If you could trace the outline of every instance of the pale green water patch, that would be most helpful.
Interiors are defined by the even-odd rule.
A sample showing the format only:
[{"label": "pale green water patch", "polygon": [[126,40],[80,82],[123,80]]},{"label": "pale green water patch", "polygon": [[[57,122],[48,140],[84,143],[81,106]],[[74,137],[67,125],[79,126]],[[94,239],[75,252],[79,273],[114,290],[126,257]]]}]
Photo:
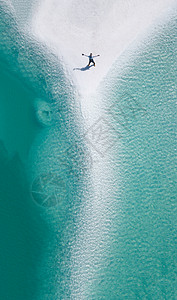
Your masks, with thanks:
[{"label": "pale green water patch", "polygon": [[[177,190],[176,173],[177,158],[176,151],[177,111],[176,107],[177,99],[176,89],[177,85],[176,50],[176,38],[177,32],[176,17],[172,21],[149,40],[143,50],[139,49],[139,55],[134,59],[134,63],[125,66],[123,75],[112,72],[110,81],[105,81],[107,86],[106,101],[109,99],[110,110],[106,111],[106,118],[121,136],[117,135],[117,145],[114,150],[114,165],[111,165],[116,183],[119,179],[121,173],[121,189],[114,188],[118,196],[114,196],[116,214],[113,216],[109,238],[109,250],[105,257],[104,263],[96,281],[98,289],[94,294],[95,299],[176,299],[176,279],[177,267],[176,244],[176,194]],[[117,209],[117,203],[121,203],[121,210]],[[111,81],[113,85],[111,90]]]}]

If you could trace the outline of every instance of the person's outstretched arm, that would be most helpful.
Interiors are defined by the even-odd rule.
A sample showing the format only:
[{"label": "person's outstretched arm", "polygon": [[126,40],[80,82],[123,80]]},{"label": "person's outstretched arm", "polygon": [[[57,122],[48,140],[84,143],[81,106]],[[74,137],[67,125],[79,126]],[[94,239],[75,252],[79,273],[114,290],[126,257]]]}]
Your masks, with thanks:
[{"label": "person's outstretched arm", "polygon": [[82,56],[90,57],[88,55],[82,54]]},{"label": "person's outstretched arm", "polygon": [[97,57],[101,55],[97,55],[93,56],[94,57],[92,58]]}]

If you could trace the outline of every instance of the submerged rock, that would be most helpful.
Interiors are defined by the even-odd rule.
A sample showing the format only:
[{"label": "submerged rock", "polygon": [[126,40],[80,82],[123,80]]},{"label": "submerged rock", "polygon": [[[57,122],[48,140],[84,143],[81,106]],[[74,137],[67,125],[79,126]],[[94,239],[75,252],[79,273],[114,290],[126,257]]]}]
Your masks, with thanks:
[{"label": "submerged rock", "polygon": [[51,109],[50,104],[43,100],[39,98],[36,98],[35,101],[34,106],[36,117],[39,123],[43,126],[50,126],[52,121],[52,113]]}]

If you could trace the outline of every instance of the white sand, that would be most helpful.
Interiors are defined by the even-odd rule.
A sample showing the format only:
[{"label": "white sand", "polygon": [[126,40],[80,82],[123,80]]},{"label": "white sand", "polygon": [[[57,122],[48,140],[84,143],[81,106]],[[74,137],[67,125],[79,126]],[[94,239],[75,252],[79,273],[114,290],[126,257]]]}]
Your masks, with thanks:
[{"label": "white sand", "polygon": [[[76,80],[78,88],[81,93],[89,93],[94,91],[103,77],[107,72],[117,58],[135,38],[145,30],[175,2],[171,0],[95,0],[45,0],[40,2],[34,15],[32,21],[33,33],[41,40],[51,47],[53,52],[58,55],[60,59],[63,59],[68,69],[73,75],[73,80]],[[82,68],[86,66],[89,60],[85,57],[81,56],[82,53],[89,54],[91,51],[94,55],[98,54],[102,55],[95,59],[96,63],[96,68],[92,67],[88,70],[84,71],[78,70],[73,70],[73,68]]]}]

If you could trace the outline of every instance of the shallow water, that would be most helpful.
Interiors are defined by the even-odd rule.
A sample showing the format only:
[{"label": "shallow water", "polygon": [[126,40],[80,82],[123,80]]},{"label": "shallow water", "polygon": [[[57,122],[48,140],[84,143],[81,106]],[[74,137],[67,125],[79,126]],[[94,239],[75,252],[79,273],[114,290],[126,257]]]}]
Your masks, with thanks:
[{"label": "shallow water", "polygon": [[[176,77],[176,41],[177,29],[175,13],[173,17],[152,31],[138,46],[134,43],[116,62],[95,94],[88,96],[86,100],[95,104],[90,113],[83,109],[87,107],[67,78],[65,72],[56,57],[32,40],[28,40],[15,28],[10,15],[3,13],[1,21],[7,33],[1,39],[0,110],[0,156],[1,164],[0,177],[1,232],[0,271],[1,281],[0,294],[3,299],[176,299],[176,197]],[[102,98],[102,105],[94,116],[94,109]],[[9,32],[16,32],[16,39],[10,36]]]}]

